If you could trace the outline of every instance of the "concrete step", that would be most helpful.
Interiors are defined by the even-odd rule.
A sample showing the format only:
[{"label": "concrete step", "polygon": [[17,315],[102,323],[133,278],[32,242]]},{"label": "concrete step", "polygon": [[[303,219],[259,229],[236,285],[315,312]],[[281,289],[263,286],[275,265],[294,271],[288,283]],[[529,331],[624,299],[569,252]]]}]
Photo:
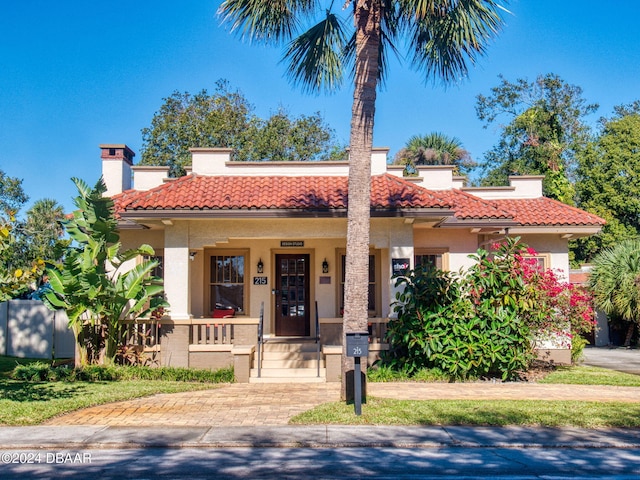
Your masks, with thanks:
[{"label": "concrete step", "polygon": [[320,376],[319,378],[317,368],[275,368],[263,369],[261,370],[261,377],[258,377],[258,373],[257,369],[251,369],[250,374],[249,383],[326,383],[326,368],[320,368]]},{"label": "concrete step", "polygon": [[[310,376],[317,376],[317,368],[267,368],[269,369],[262,368],[261,372],[262,376],[270,376],[293,377],[297,376],[301,377]],[[320,376],[326,375],[326,369],[321,367],[320,372]],[[251,375],[257,376],[257,369],[251,369]]]},{"label": "concrete step", "polygon": [[[262,369],[268,369],[277,368],[281,369],[288,368],[304,368],[317,369],[317,359],[289,358],[291,359],[265,359],[262,360]],[[254,356],[253,368],[257,368],[257,358]],[[321,368],[324,368],[324,360],[321,358],[320,363]]]},{"label": "concrete step", "polygon": [[263,344],[263,352],[317,352],[317,344],[311,341],[309,342],[298,342],[294,343],[290,342],[274,341],[268,341]]},{"label": "concrete step", "polygon": [[[278,351],[266,351],[262,353],[262,358],[265,360],[312,360],[317,359],[317,351],[310,352]],[[322,353],[320,356],[322,357]]]},{"label": "concrete step", "polygon": [[271,384],[288,383],[292,384],[311,383],[326,383],[326,377],[264,377],[259,378],[255,377],[249,377],[249,383],[254,384]]}]

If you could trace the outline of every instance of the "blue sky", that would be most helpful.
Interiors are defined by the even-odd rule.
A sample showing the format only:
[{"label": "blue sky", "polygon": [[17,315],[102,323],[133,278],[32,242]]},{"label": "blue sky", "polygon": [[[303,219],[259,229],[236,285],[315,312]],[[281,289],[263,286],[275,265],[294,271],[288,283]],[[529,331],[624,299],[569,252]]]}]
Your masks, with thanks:
[{"label": "blue sky", "polygon": [[[92,184],[100,177],[99,143],[127,143],[140,157],[141,129],[150,124],[153,114],[174,90],[194,93],[204,88],[213,91],[217,79],[226,79],[249,99],[258,115],[265,117],[282,106],[293,115],[320,112],[346,144],[349,136],[351,93],[349,86],[331,96],[308,96],[290,85],[279,62],[281,49],[245,43],[222,26],[215,13],[220,2],[205,0],[112,0],[106,3],[83,0],[23,0],[3,3],[0,23],[0,169],[23,180],[23,187],[32,200],[54,198],[70,211],[75,190],[70,178],[75,175]],[[374,145],[390,147],[392,156],[413,135],[438,131],[459,138],[477,161],[497,142],[498,130],[484,127],[475,114],[475,97],[497,85],[499,73],[512,81],[548,73],[558,74],[567,82],[582,87],[585,99],[601,104],[591,123],[611,113],[613,106],[640,99],[640,49],[639,34],[640,2],[633,0],[594,1],[590,0],[511,0],[506,27],[465,80],[449,88],[426,82],[406,65],[394,64],[386,87],[378,95]]]}]

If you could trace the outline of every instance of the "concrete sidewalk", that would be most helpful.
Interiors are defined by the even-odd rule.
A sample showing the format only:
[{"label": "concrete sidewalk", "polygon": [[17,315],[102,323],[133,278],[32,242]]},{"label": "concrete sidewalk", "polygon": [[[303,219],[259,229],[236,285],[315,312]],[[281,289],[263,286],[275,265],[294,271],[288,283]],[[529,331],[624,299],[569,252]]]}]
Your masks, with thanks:
[{"label": "concrete sidewalk", "polygon": [[67,450],[129,448],[230,448],[249,447],[294,448],[378,447],[431,448],[457,447],[476,448],[614,448],[640,449],[640,429],[597,429],[518,427],[411,426],[407,427],[385,426],[291,426],[269,427],[118,427],[83,426],[66,427],[56,426],[31,426],[27,427],[0,427],[0,450],[63,449]]}]

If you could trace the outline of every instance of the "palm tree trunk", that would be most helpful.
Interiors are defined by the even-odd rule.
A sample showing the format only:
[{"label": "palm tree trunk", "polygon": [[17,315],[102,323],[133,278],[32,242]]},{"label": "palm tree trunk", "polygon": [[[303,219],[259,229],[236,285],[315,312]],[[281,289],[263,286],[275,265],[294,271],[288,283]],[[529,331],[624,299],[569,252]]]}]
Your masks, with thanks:
[{"label": "palm tree trunk", "polygon": [[367,332],[368,308],[368,290],[371,178],[371,157],[378,72],[378,57],[380,37],[380,20],[382,7],[380,0],[358,0],[355,5],[354,18],[356,29],[356,53],[355,76],[350,139],[350,155],[348,197],[348,216],[345,275],[345,297],[343,325],[342,386],[342,399],[346,400],[347,372],[353,370],[353,359],[346,357],[346,332]]},{"label": "palm tree trunk", "polygon": [[631,342],[635,328],[635,322],[631,321],[628,328],[624,344],[625,347],[630,347],[631,343]]}]

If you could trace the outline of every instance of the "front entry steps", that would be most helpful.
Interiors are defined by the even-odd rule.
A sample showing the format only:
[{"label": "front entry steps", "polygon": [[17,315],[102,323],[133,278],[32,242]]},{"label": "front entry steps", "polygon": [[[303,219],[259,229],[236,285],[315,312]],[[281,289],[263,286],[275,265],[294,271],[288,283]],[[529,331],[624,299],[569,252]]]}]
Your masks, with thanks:
[{"label": "front entry steps", "polygon": [[324,359],[320,357],[320,376],[318,376],[318,367],[317,344],[313,341],[308,341],[284,339],[274,339],[263,343],[262,364],[260,375],[258,378],[258,356],[256,352],[250,374],[249,383],[326,383],[326,371]]}]

